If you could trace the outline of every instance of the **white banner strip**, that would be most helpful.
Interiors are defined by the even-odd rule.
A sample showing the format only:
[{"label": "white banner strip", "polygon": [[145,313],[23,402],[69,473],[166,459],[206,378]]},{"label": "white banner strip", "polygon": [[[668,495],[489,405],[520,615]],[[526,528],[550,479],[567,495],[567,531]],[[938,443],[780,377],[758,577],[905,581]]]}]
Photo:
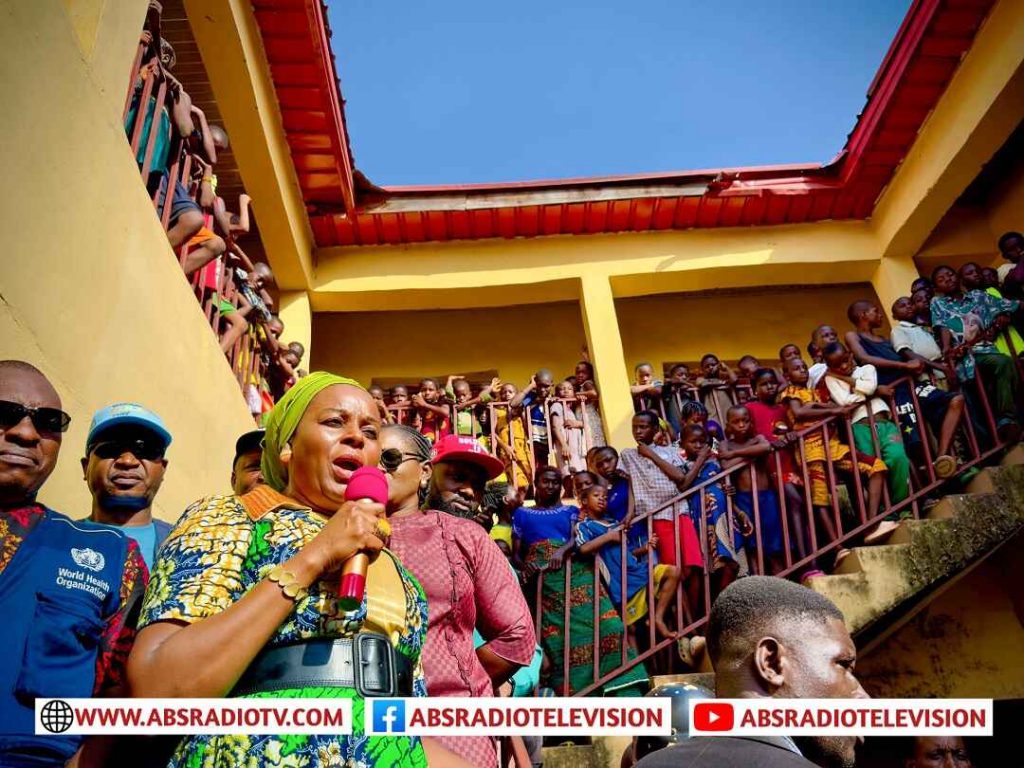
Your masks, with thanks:
[{"label": "white banner strip", "polygon": [[428,698],[367,699],[364,724],[369,735],[393,735],[397,734],[458,736],[552,735],[578,736],[603,735],[669,735],[671,731],[671,701],[666,698],[603,699],[571,698],[487,698],[446,697]]},{"label": "white banner strip", "polygon": [[746,699],[689,700],[689,734],[693,736],[933,736],[941,735],[991,736],[993,732],[993,704],[991,699],[800,699],[760,698]]},{"label": "white banner strip", "polygon": [[128,735],[195,735],[272,734],[343,735],[352,733],[352,702],[348,699],[319,698],[201,699],[164,699],[114,698],[108,699],[37,699],[35,703],[35,734],[40,735],[84,735],[105,734]]}]

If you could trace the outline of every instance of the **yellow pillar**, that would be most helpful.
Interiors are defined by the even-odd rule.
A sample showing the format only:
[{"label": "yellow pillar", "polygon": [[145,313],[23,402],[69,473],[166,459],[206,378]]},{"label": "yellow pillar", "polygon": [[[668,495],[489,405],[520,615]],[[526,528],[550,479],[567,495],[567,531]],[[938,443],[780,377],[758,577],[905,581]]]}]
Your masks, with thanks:
[{"label": "yellow pillar", "polygon": [[299,365],[309,371],[309,362],[311,355],[312,312],[308,293],[304,291],[290,291],[280,293],[279,317],[285,325],[283,337],[285,343],[296,341],[300,342],[305,350],[305,355]]},{"label": "yellow pillar", "polygon": [[624,357],[614,300],[609,281],[606,276],[593,275],[581,277],[581,306],[585,331],[599,393],[602,417],[608,442],[619,449],[633,445],[631,426],[633,411],[627,367]]},{"label": "yellow pillar", "polygon": [[912,282],[921,276],[911,256],[904,256],[888,256],[882,257],[872,276],[871,281],[880,302],[882,310],[886,317],[890,316],[890,310],[893,303],[900,297],[909,295]]}]

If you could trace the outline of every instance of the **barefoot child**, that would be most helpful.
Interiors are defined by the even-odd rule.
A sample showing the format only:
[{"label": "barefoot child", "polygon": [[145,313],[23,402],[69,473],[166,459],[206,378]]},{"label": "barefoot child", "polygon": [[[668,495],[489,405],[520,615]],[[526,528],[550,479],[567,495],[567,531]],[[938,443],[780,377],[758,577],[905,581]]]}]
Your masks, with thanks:
[{"label": "barefoot child", "polygon": [[[686,488],[686,474],[682,469],[683,458],[675,448],[657,446],[654,441],[659,428],[658,417],[654,411],[646,411],[633,416],[632,429],[637,448],[626,448],[620,454],[620,466],[630,478],[635,515],[647,531],[645,516],[652,515],[651,529],[658,538],[657,549],[660,563],[682,565],[682,575],[691,611],[695,612],[699,605],[701,575],[704,565],[700,543],[685,500],[675,504],[670,503]],[[681,551],[682,561],[677,562],[677,547]]]},{"label": "barefoot child", "polygon": [[[842,406],[857,406],[851,417],[856,451],[861,454],[880,458],[885,464],[888,471],[888,483],[891,505],[896,505],[909,496],[910,462],[903,445],[900,427],[893,421],[890,407],[883,398],[893,395],[890,387],[878,383],[877,372],[872,364],[855,367],[852,354],[838,341],[824,348],[824,357],[828,367],[825,382],[832,401]],[[865,543],[876,543],[894,531],[898,525],[898,520],[909,515],[907,509],[897,514],[891,514],[871,533],[865,537]],[[879,446],[876,450],[868,413],[873,415]]]},{"label": "barefoot child", "polygon": [[[721,444],[719,454],[724,470],[750,459],[750,467],[733,474],[733,483],[736,489],[734,502],[737,508],[745,513],[756,525],[760,523],[760,543],[769,574],[775,574],[784,568],[781,521],[777,496],[772,487],[767,467],[767,459],[772,450],[771,445],[765,437],[756,433],[750,413],[746,406],[738,405],[730,408],[726,415],[726,439]],[[754,482],[755,478],[758,507],[758,515],[754,511]],[[748,542],[756,546],[758,538],[751,538]],[[755,557],[752,564],[757,562]]]},{"label": "barefoot child", "polygon": [[862,300],[849,305],[848,316],[857,329],[846,334],[847,343],[858,363],[872,365],[876,368],[879,384],[894,385],[896,409],[907,446],[924,463],[921,428],[914,408],[909,385],[899,380],[909,376],[914,378],[920,386],[915,387],[921,412],[938,436],[937,456],[934,460],[935,473],[940,478],[947,478],[956,472],[956,461],[950,454],[950,447],[964,411],[964,400],[962,395],[944,391],[934,387],[923,372],[926,366],[922,360],[912,358],[905,360],[889,339],[878,334],[883,322],[883,316],[879,307],[872,302]]},{"label": "barefoot child", "polygon": [[[846,414],[850,408],[823,401],[816,390],[808,388],[808,369],[803,360],[797,358],[787,361],[787,377],[791,383],[778,395],[779,402],[787,407],[787,416],[794,433],[798,433],[829,417]],[[836,533],[828,508],[831,502],[827,481],[826,457],[822,430],[815,430],[804,437],[804,456],[811,493],[812,504],[818,512],[819,522],[829,538],[834,540]],[[868,515],[874,517],[880,508],[885,469],[885,463],[878,458],[857,456],[858,470],[868,478]],[[834,430],[828,429],[828,451],[835,469],[848,475],[853,471],[850,448],[838,439]]]},{"label": "barefoot child", "polygon": [[[792,450],[788,447],[791,433],[785,406],[777,402],[779,383],[775,370],[768,368],[759,368],[751,377],[754,399],[746,403],[757,434],[764,436],[778,452],[778,462],[774,456],[769,460],[769,471],[772,478],[772,489],[776,488],[781,477],[787,512],[791,530],[803,531],[805,527],[804,496],[801,487],[802,481],[795,469]],[[797,552],[800,559],[807,555],[804,536],[796,536]]]},{"label": "barefoot child", "polygon": [[[576,540],[578,551],[584,555],[600,555],[599,570],[612,602],[623,614],[631,645],[635,645],[634,624],[648,614],[648,568],[638,558],[649,554],[657,546],[654,538],[644,546],[632,551],[622,543],[623,529],[613,520],[607,517],[607,489],[595,484],[581,494],[581,518],[577,526]],[[654,624],[659,635],[669,638],[674,632],[665,624],[665,614],[672,600],[679,582],[679,571],[674,565],[658,564],[653,566],[651,577],[655,592]],[[623,557],[625,561],[626,583],[621,580]]]}]

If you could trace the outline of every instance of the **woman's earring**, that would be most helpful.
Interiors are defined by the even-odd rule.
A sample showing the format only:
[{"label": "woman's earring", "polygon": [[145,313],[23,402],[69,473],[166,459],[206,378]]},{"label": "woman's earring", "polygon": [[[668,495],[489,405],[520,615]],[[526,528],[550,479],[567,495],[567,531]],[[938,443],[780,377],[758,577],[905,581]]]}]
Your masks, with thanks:
[{"label": "woman's earring", "polygon": [[279,457],[282,464],[286,465],[289,463],[292,456],[292,451],[291,446],[287,445],[282,448],[279,454]]}]

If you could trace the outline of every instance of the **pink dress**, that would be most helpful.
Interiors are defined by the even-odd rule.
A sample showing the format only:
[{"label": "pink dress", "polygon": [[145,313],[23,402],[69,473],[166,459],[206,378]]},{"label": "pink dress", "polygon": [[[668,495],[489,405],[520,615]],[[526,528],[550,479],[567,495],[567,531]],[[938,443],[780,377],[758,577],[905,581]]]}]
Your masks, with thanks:
[{"label": "pink dress", "polygon": [[[482,527],[474,521],[435,511],[428,511],[422,514],[390,519],[392,529],[390,548],[419,581],[428,600],[428,632],[421,657],[429,696],[493,696],[494,692],[490,678],[475,654],[473,631],[477,629],[491,651],[508,661],[525,666],[532,662],[535,646],[535,634],[531,615],[519,584],[504,556]],[[490,736],[452,737],[439,739],[445,746],[475,766],[490,768],[497,765],[495,742]]]}]

